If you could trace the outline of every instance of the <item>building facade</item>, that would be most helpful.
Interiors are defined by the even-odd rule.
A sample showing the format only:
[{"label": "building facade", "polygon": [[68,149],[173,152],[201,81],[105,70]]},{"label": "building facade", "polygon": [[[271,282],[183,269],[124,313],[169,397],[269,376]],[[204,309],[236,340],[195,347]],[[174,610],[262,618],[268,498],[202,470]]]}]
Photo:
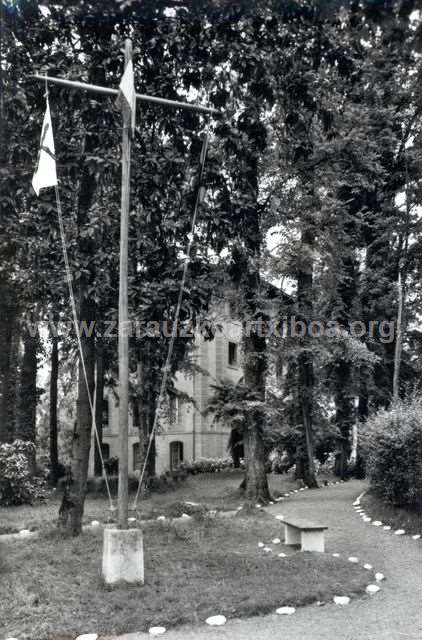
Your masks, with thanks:
[{"label": "building facade", "polygon": [[[190,374],[180,372],[176,375],[175,388],[183,394],[183,398],[176,396],[169,398],[169,406],[168,417],[162,421],[156,440],[156,474],[175,467],[182,461],[192,461],[202,458],[219,458],[228,456],[227,448],[230,429],[214,419],[213,415],[205,412],[209,401],[214,393],[213,385],[222,383],[225,379],[237,383],[242,378],[241,355],[241,323],[230,318],[229,303],[223,305],[218,321],[218,328],[212,340],[207,340],[200,334],[195,335],[193,351],[193,357],[197,365]],[[109,392],[105,399],[105,411],[103,427],[103,456],[107,458],[119,456],[118,430],[118,403],[113,393]],[[135,474],[139,471],[141,455],[138,428],[130,413],[128,447],[129,473]],[[94,446],[91,446],[90,475],[94,474],[93,454]],[[185,399],[192,398],[194,402]]]}]

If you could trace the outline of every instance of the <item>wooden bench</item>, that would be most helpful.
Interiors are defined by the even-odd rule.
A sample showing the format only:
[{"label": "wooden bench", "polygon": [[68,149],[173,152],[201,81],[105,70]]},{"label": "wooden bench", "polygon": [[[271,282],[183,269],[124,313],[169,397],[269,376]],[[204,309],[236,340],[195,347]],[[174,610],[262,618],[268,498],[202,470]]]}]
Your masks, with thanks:
[{"label": "wooden bench", "polygon": [[314,523],[305,519],[290,519],[288,520],[282,520],[285,531],[285,538],[284,543],[288,545],[300,545],[301,551],[313,551],[324,552],[324,531],[329,528],[324,525]]}]

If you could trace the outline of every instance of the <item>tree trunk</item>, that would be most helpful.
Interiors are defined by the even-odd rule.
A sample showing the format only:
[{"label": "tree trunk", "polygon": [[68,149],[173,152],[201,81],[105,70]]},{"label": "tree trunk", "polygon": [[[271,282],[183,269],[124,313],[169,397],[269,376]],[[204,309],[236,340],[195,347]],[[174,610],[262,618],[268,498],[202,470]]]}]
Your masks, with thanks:
[{"label": "tree trunk", "polygon": [[18,311],[15,296],[10,285],[0,281],[0,443],[13,441],[15,429],[16,401],[16,389],[18,366],[18,337],[19,333],[17,323],[17,317]]},{"label": "tree trunk", "polygon": [[59,361],[58,339],[57,335],[52,334],[51,339],[52,344],[51,357],[50,386],[49,428],[50,437],[49,440],[50,461],[51,477],[51,483],[56,486],[59,476],[58,440],[58,383]]},{"label": "tree trunk", "polygon": [[[81,338],[83,358],[85,363],[89,392],[87,388],[81,358],[79,362],[78,385],[77,421],[72,444],[72,462],[70,483],[64,495],[60,511],[59,525],[75,536],[80,534],[82,530],[82,519],[87,488],[87,481],[91,440],[92,418],[89,397],[89,393],[93,399],[95,380],[95,341],[93,335],[89,336],[83,334]],[[95,306],[93,302],[83,298],[80,303],[80,319],[85,321],[88,327],[95,319]]]},{"label": "tree trunk", "polygon": [[336,423],[340,433],[338,440],[338,458],[335,471],[336,475],[342,479],[347,478],[348,461],[351,451],[351,432],[354,420],[354,410],[353,399],[350,394],[352,369],[351,363],[340,359],[337,363],[336,370],[335,393],[336,417]]},{"label": "tree trunk", "polygon": [[[156,404],[157,402],[157,398],[155,390],[151,388],[149,395],[149,399],[147,408],[148,418],[148,441],[152,431],[155,415],[157,408]],[[156,475],[156,447],[155,434],[152,440],[147,463],[146,476],[148,477],[152,477]]]},{"label": "tree trunk", "polygon": [[255,420],[248,421],[244,434],[245,468],[245,498],[248,502],[261,503],[266,503],[271,500],[265,467],[262,463],[264,456],[264,445],[262,440],[261,431],[258,425],[261,418],[260,414],[256,416]]},{"label": "tree trunk", "polygon": [[[245,462],[245,497],[248,501],[258,503],[266,503],[271,499],[265,467],[265,454],[263,438],[264,422],[265,418],[262,406],[255,410],[251,410],[248,414],[243,439]],[[244,356],[244,380],[246,385],[259,397],[259,401],[263,403],[265,399],[265,379],[267,367],[266,356],[266,339],[257,335],[252,329],[247,336],[244,332],[243,340]]]},{"label": "tree trunk", "polygon": [[103,432],[103,420],[104,398],[104,346],[102,337],[98,337],[96,340],[96,375],[95,398],[95,419],[98,435],[98,439],[100,444],[100,448],[99,448],[97,439],[94,433],[94,472],[95,476],[101,476],[103,472],[101,460],[101,451]]},{"label": "tree trunk", "polygon": [[[37,376],[37,358],[39,343],[38,334],[34,337],[30,335],[29,331],[25,331],[23,337],[23,345],[24,349],[20,377],[18,404],[18,417],[16,431],[16,437],[35,444],[36,436],[36,418],[37,396],[37,388],[36,384]],[[32,473],[35,473],[35,454],[29,460]]]},{"label": "tree trunk", "polygon": [[[301,407],[307,459],[304,475],[304,481],[310,487],[318,487],[314,462],[313,421],[313,404],[314,380],[313,359],[310,347],[307,343],[311,338],[305,335],[302,339],[301,351],[298,358],[298,396]],[[298,303],[300,319],[307,325],[312,319],[313,303],[313,263],[312,252],[314,240],[314,230],[311,224],[305,220],[301,240],[305,258],[298,274],[297,286],[298,292]]]},{"label": "tree trunk", "polygon": [[401,269],[399,269],[398,278],[398,307],[396,331],[395,351],[394,358],[393,390],[393,403],[397,403],[399,399],[400,384],[400,372],[403,338],[403,315],[405,291],[405,284]]}]

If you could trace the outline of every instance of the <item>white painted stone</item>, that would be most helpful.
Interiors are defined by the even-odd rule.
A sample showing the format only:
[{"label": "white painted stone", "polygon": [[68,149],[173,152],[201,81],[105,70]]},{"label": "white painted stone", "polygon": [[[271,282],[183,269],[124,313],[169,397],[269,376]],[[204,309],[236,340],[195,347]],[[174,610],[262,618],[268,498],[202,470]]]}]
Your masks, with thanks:
[{"label": "white painted stone", "polygon": [[92,522],[91,520],[91,526],[94,527],[98,527],[100,524],[101,523],[97,520],[93,520]]},{"label": "white painted stone", "polygon": [[216,616],[211,616],[206,619],[206,624],[210,625],[211,626],[221,626],[225,624],[226,622],[226,617],[222,615],[214,615]]},{"label": "white painted stone", "polygon": [[383,581],[385,578],[384,574],[380,572],[376,572],[378,573],[375,573],[375,578],[377,582]]},{"label": "white painted stone", "polygon": [[256,506],[256,508],[260,508],[263,506],[261,504],[257,503]]},{"label": "white painted stone", "polygon": [[412,534],[412,539],[415,540],[417,540],[421,538],[421,534],[414,534],[413,536]]},{"label": "white painted stone", "polygon": [[186,519],[190,519],[193,517],[185,513],[184,512],[181,516],[181,518]]},{"label": "white painted stone", "polygon": [[303,491],[306,489],[303,487],[299,489],[301,490],[299,491]]},{"label": "white painted stone", "polygon": [[258,547],[261,548],[265,547],[265,544],[262,542],[258,542]]},{"label": "white painted stone", "polygon": [[295,488],[294,493],[297,493],[299,491],[296,489]]},{"label": "white painted stone", "polygon": [[284,606],[277,609],[276,612],[279,615],[291,615],[295,613],[295,608],[293,607],[288,606]]},{"label": "white painted stone", "polygon": [[167,628],[158,626],[157,627],[153,627],[149,628],[149,634],[152,635],[161,635],[165,633]]},{"label": "white painted stone", "polygon": [[394,532],[395,535],[403,535],[405,534],[405,530],[403,529],[399,529]]},{"label": "white painted stone", "polygon": [[284,553],[282,552],[278,554],[278,557],[283,558],[287,557],[288,556]]},{"label": "white painted stone", "polygon": [[339,558],[340,556],[340,554],[338,553],[332,553],[332,556],[336,558]]},{"label": "white painted stone", "polygon": [[28,529],[23,529],[19,531],[19,535],[23,537],[29,537],[31,535],[31,531]]},{"label": "white painted stone", "polygon": [[280,521],[284,520],[284,516],[280,514],[280,515],[275,516],[277,520],[282,520]]},{"label": "white painted stone", "polygon": [[291,494],[288,493],[285,493],[284,496],[287,497]]},{"label": "white painted stone", "polygon": [[309,489],[309,488],[306,484],[304,488],[305,490]]},{"label": "white painted stone", "polygon": [[199,503],[188,501],[184,501],[184,504],[191,506],[200,506]]},{"label": "white painted stone", "polygon": [[273,550],[269,547],[265,546],[263,549],[264,552],[268,553],[272,551]]},{"label": "white painted stone", "polygon": [[373,584],[369,584],[366,588],[366,592],[369,594],[373,594],[377,593],[380,589],[381,588],[377,585]]},{"label": "white painted stone", "polygon": [[367,570],[372,570],[373,568],[373,566],[371,564],[367,563],[363,565],[363,568]]},{"label": "white painted stone", "polygon": [[270,501],[269,504],[272,505],[275,503],[272,501]]},{"label": "white painted stone", "polygon": [[360,504],[360,499],[356,499],[352,504],[354,505],[352,506],[359,506]]},{"label": "white painted stone", "polygon": [[162,521],[166,520],[166,517],[163,515],[161,515],[157,517],[157,521]]},{"label": "white painted stone", "polygon": [[133,523],[136,522],[137,518],[135,517],[129,517],[128,520],[129,523]]},{"label": "white painted stone", "polygon": [[89,634],[84,634],[80,635],[75,639],[77,640],[97,640],[99,636],[95,633],[87,633]]},{"label": "white painted stone", "polygon": [[385,531],[389,531],[391,530],[391,526],[389,525],[384,525],[383,528]]},{"label": "white painted stone", "polygon": [[348,558],[348,561],[352,563],[358,563],[358,561],[359,561],[357,557],[352,556]]},{"label": "white painted stone", "polygon": [[346,605],[350,603],[350,597],[346,596],[334,596],[333,600],[335,604],[340,605]]},{"label": "white painted stone", "polygon": [[381,521],[377,520],[376,520],[372,522],[372,525],[377,527],[382,526],[383,523]]},{"label": "white painted stone", "polygon": [[280,544],[281,540],[278,538],[274,538],[272,541],[272,543],[276,545],[279,544]]},{"label": "white painted stone", "polygon": [[131,583],[144,583],[144,568],[143,545],[142,531],[136,528],[128,529],[105,528],[104,534],[102,573],[104,580],[107,584],[113,584],[121,581]]},{"label": "white painted stone", "polygon": [[371,522],[372,519],[368,516],[364,516],[363,519],[363,521],[368,523]]}]

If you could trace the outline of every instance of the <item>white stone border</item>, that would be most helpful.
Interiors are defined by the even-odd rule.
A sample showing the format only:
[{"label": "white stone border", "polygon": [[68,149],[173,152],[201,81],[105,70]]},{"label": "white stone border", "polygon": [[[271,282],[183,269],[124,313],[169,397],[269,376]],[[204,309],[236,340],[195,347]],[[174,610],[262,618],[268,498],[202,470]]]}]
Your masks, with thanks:
[{"label": "white stone border", "polygon": [[[361,567],[367,571],[372,571],[376,583],[369,583],[365,590],[367,595],[372,596],[380,590],[379,583],[385,579],[385,575],[380,572],[375,571],[372,564],[364,563]],[[344,606],[350,603],[352,597],[348,596],[333,596],[333,603],[340,606]],[[290,615],[294,613],[296,608],[288,606],[283,606],[276,610],[276,613],[280,615]],[[304,491],[310,487],[306,486],[298,490],[294,490],[284,494],[284,496],[275,500],[275,502],[279,502],[300,491]],[[262,542],[258,542],[257,547],[265,553],[273,552],[272,548]],[[318,488],[327,488],[336,485],[345,483],[344,479],[337,481],[324,483]],[[366,492],[364,490],[353,503],[353,506],[359,506],[361,499]],[[359,564],[359,558],[355,556],[349,556],[348,561],[355,564]],[[330,554],[335,558],[341,558],[341,554],[337,552]],[[272,540],[272,544],[279,544],[281,539],[277,538]],[[283,558],[289,557],[284,553],[278,553],[278,557]],[[275,519],[282,520],[284,516],[278,515],[274,515]],[[318,605],[324,604],[318,601],[314,604]],[[275,504],[272,501],[267,506]]]},{"label": "white stone border", "polygon": [[362,498],[368,491],[363,491],[356,499],[352,504],[355,510],[360,516],[364,522],[380,528],[385,532],[390,532],[394,535],[398,536],[402,536],[406,535],[411,537],[414,541],[421,539],[422,534],[406,534],[406,530],[401,528],[394,530],[392,529],[391,525],[385,524],[381,521],[375,520],[371,517],[367,515],[363,508],[361,506],[360,502]]},{"label": "white stone border", "polygon": [[[25,539],[39,536],[43,529],[32,531],[24,529],[17,533],[0,535],[0,540],[9,539]],[[276,503],[280,502],[293,495],[310,488],[306,486],[286,492],[265,506],[272,506]],[[227,621],[225,616],[217,614],[206,619],[205,624],[212,626],[219,626],[224,625]],[[145,524],[160,521],[166,521],[171,522],[192,519],[192,517],[185,514],[178,518],[168,518],[164,516],[159,516],[155,519],[139,522]],[[291,615],[295,613],[296,608],[288,605],[284,605],[276,609],[275,613],[279,615]],[[348,596],[333,596],[333,603],[340,606],[344,606],[350,603],[352,597]],[[89,525],[83,525],[83,530],[94,529],[101,526],[105,528],[114,525],[93,520]],[[150,627],[148,631],[149,635],[163,635],[168,630],[164,627],[157,626],[155,627]],[[369,583],[365,590],[368,595],[372,595],[376,593],[380,590],[379,584]],[[94,640],[99,636],[93,633],[79,635],[76,640]],[[264,552],[267,553],[273,552],[272,548],[259,541],[257,546]],[[323,488],[344,483],[344,479],[333,482],[328,482],[319,486],[318,488]],[[357,510],[360,506],[360,501],[366,491],[360,494],[352,504]],[[374,577],[377,583],[385,579],[382,573],[374,571]],[[359,559],[354,556],[350,556],[347,560],[352,563],[358,563]],[[373,565],[366,563],[363,565],[363,569],[373,571]],[[270,543],[274,545],[279,545],[282,541],[278,538],[274,538]],[[341,558],[340,553],[334,553],[330,554],[335,558]],[[283,558],[289,557],[284,553],[278,553],[278,557]],[[214,517],[216,513],[209,511],[207,515]],[[137,521],[136,517],[128,519],[133,523]],[[317,601],[314,603],[318,606],[325,603]],[[283,517],[279,515],[274,518],[279,520]],[[263,506],[256,504],[257,509]],[[237,510],[243,509],[240,505]],[[15,640],[13,637],[6,640]]]}]

